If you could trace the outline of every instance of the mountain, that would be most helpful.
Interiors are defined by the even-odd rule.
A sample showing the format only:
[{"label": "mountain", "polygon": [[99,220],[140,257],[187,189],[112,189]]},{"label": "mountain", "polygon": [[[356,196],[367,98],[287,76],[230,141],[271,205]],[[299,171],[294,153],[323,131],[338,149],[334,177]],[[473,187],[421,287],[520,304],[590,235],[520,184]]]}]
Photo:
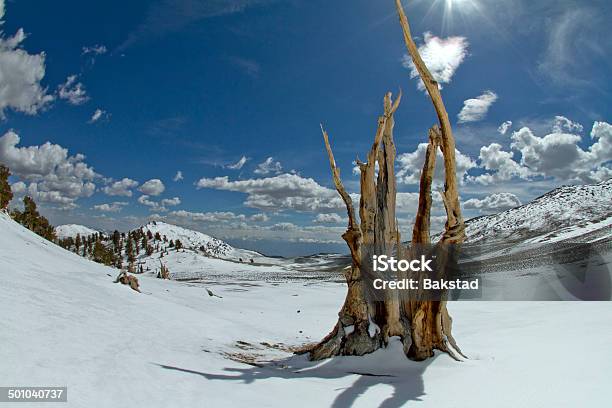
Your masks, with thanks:
[{"label": "mountain", "polygon": [[180,240],[184,248],[199,250],[207,255],[220,258],[237,259],[242,258],[247,260],[256,257],[261,257],[262,255],[254,251],[239,249],[235,248],[223,241],[203,233],[175,225],[159,221],[153,221],[141,227],[145,232],[150,230],[153,235],[159,233],[161,237],[165,236],[169,240]]},{"label": "mountain", "polygon": [[466,243],[476,243],[481,244],[504,241],[511,243],[546,243],[563,241],[594,242],[612,238],[612,179],[598,184],[565,186],[557,188],[543,195],[524,205],[507,210],[497,214],[481,216],[466,221]]},{"label": "mountain", "polygon": [[74,224],[66,224],[55,227],[56,236],[61,239],[70,237],[75,238],[78,234],[82,237],[87,237],[87,236],[99,233],[99,231],[82,225]]}]

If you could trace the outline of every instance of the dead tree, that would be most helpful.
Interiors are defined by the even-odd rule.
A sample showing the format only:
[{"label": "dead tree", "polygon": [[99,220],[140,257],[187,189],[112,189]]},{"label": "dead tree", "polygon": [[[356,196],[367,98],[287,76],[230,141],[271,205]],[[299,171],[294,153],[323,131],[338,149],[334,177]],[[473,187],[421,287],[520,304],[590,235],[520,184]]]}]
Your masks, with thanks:
[{"label": "dead tree", "polygon": [[[364,355],[387,345],[390,337],[397,336],[403,341],[405,354],[411,359],[422,360],[432,356],[434,348],[446,352],[456,359],[464,357],[451,334],[451,319],[448,313],[445,300],[435,301],[428,300],[398,299],[395,291],[386,291],[384,301],[373,301],[367,298],[362,275],[364,262],[370,262],[370,257],[364,252],[373,251],[378,254],[388,253],[394,243],[398,251],[410,251],[402,246],[395,215],[396,199],[396,184],[394,166],[396,151],[393,140],[394,116],[401,99],[401,93],[394,102],[389,92],[384,99],[384,113],[379,119],[373,145],[368,153],[366,162],[358,162],[360,173],[360,200],[358,221],[351,197],[343,186],[326,131],[321,127],[335,186],[346,206],[348,215],[348,229],[342,236],[350,250],[352,263],[350,268],[345,270],[348,291],[337,322],[332,331],[319,343],[310,349],[310,359],[317,360],[337,355]],[[450,256],[443,246],[460,244],[464,239],[464,225],[459,203],[458,188],[455,170],[455,144],[449,119],[442,100],[438,85],[425,65],[411,36],[409,26],[400,1],[395,0],[407,48],[433,103],[439,123],[429,130],[429,142],[420,182],[419,201],[412,239],[412,245],[429,244],[430,224],[431,192],[437,149],[441,149],[444,158],[445,180],[444,190],[440,192],[445,207],[447,218],[444,234],[437,245],[443,247],[437,260],[443,269]]]}]

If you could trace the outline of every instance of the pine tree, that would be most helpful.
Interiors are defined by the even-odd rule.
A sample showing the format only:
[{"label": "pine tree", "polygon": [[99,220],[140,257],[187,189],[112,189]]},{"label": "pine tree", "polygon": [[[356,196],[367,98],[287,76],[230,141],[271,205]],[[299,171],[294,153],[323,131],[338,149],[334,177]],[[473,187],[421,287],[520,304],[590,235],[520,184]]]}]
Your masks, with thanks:
[{"label": "pine tree", "polygon": [[16,210],[11,214],[14,220],[18,222],[25,227],[44,238],[50,241],[55,241],[56,238],[54,228],[45,217],[39,214],[37,207],[33,199],[26,195],[23,200],[24,206],[24,211],[22,212]]},{"label": "pine tree", "polygon": [[5,165],[0,164],[0,210],[5,210],[8,206],[9,202],[13,199],[13,194],[10,186],[8,182],[8,178],[11,174],[8,167],[4,166]]},{"label": "pine tree", "polygon": [[78,254],[80,246],[81,246],[81,237],[79,233],[77,233],[75,243],[75,252]]},{"label": "pine tree", "polygon": [[154,236],[154,238],[156,241],[160,241],[162,240],[159,232],[156,232]]},{"label": "pine tree", "polygon": [[178,239],[176,239],[175,243],[175,247],[177,251],[183,248],[182,242]]},{"label": "pine tree", "polygon": [[121,236],[119,232],[120,231],[115,230],[113,233],[112,238],[113,246],[114,250],[116,253],[120,253],[121,251]]}]

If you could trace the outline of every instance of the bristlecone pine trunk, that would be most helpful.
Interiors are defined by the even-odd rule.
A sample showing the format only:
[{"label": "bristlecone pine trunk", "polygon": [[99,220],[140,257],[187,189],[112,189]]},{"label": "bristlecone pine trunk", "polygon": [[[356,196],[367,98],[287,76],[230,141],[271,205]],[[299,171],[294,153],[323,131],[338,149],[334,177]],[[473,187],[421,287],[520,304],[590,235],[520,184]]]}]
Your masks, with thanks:
[{"label": "bristlecone pine trunk", "polygon": [[[451,333],[451,319],[444,301],[399,300],[392,290],[386,293],[384,301],[372,301],[368,299],[362,278],[362,264],[370,261],[369,250],[379,254],[389,254],[393,243],[401,252],[411,250],[402,247],[395,214],[396,200],[396,182],[394,170],[396,151],[393,140],[394,116],[401,99],[401,93],[393,102],[391,92],[384,96],[384,113],[378,120],[378,127],[366,162],[358,162],[361,175],[360,186],[359,221],[351,197],[344,188],[334,159],[327,132],[322,128],[323,136],[328,155],[335,187],[345,203],[348,214],[348,229],[342,236],[350,250],[352,264],[345,272],[348,290],[344,304],[340,310],[338,322],[330,333],[319,343],[310,349],[310,359],[317,360],[339,355],[364,355],[387,345],[390,337],[397,336],[403,341],[405,355],[414,360],[423,360],[433,356],[435,349],[448,353],[457,360],[464,358]],[[455,165],[455,144],[449,120],[437,83],[425,65],[411,36],[409,24],[402,7],[401,0],[395,0],[407,49],[433,103],[440,124],[429,129],[429,142],[420,182],[419,204],[411,241],[413,245],[429,244],[430,225],[431,189],[437,151],[440,147],[444,159],[445,187],[441,194],[447,216],[444,233],[438,245],[451,244],[461,244],[464,239],[464,225],[459,202]],[[448,254],[443,249],[438,256],[438,265],[444,265]]]}]

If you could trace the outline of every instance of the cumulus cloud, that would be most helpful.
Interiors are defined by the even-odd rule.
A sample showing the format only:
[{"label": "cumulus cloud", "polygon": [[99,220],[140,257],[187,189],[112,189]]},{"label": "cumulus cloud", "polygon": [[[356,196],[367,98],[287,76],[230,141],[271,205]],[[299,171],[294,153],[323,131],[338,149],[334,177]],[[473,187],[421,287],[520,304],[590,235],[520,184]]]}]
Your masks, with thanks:
[{"label": "cumulus cloud", "polygon": [[567,133],[575,132],[580,133],[583,131],[583,127],[580,123],[574,122],[567,118],[563,116],[555,116],[553,123],[552,130],[555,133],[562,133],[569,132]]},{"label": "cumulus cloud", "polygon": [[483,213],[490,212],[498,212],[519,206],[522,204],[518,197],[511,193],[504,192],[502,193],[495,193],[481,199],[473,198],[468,200],[463,203],[463,207],[466,209],[476,209]]},{"label": "cumulus cloud", "polygon": [[226,168],[234,170],[237,170],[242,169],[242,168],[247,161],[249,160],[246,156],[242,156],[236,163],[232,164],[226,166]]},{"label": "cumulus cloud", "polygon": [[280,162],[274,161],[273,157],[268,157],[264,162],[260,163],[254,171],[255,174],[263,175],[274,174],[278,174],[282,171],[282,167]]},{"label": "cumulus cloud", "polygon": [[84,86],[81,82],[77,82],[77,75],[70,75],[63,84],[60,84],[58,88],[58,94],[60,99],[64,99],[69,103],[73,105],[79,105],[83,104],[89,100],[89,96],[87,94]]},{"label": "cumulus cloud", "polygon": [[475,177],[470,177],[468,180],[486,185],[502,181],[506,181],[515,177],[525,179],[531,176],[535,175],[530,169],[517,163],[514,159],[514,153],[503,150],[501,145],[497,143],[493,143],[488,146],[481,147],[479,155],[479,159],[480,167],[488,171]]},{"label": "cumulus cloud", "polygon": [[137,181],[127,178],[122,178],[124,179],[114,182],[109,185],[102,188],[102,191],[106,194],[112,196],[120,196],[131,197],[133,194],[131,190],[132,189],[137,187],[139,183]]},{"label": "cumulus cloud", "polygon": [[104,118],[108,117],[108,113],[104,110],[99,108],[97,108],[92,115],[88,123],[92,124]]},{"label": "cumulus cloud", "polygon": [[120,212],[124,207],[128,205],[128,203],[126,202],[115,202],[111,203],[107,203],[96,205],[95,205],[91,208],[93,209],[100,212]]},{"label": "cumulus cloud", "polygon": [[259,214],[255,214],[249,217],[249,220],[255,222],[266,222],[270,220],[269,216],[263,213],[257,213]]},{"label": "cumulus cloud", "polygon": [[[397,157],[398,172],[397,173],[398,182],[406,184],[418,184],[420,181],[420,176],[423,164],[425,160],[427,145],[426,143],[421,143],[414,152],[404,153]],[[476,163],[468,156],[455,149],[456,159],[456,170],[458,179],[462,182],[469,170],[476,167]],[[437,185],[444,182],[444,172],[443,157],[441,152],[438,148],[437,152],[434,179],[434,183]]]},{"label": "cumulus cloud", "polygon": [[498,98],[497,94],[489,90],[485,91],[479,96],[475,98],[465,100],[464,105],[458,115],[459,123],[474,122],[484,119],[490,107]]},{"label": "cumulus cloud", "polygon": [[162,181],[158,179],[152,179],[147,181],[140,186],[139,191],[146,195],[157,196],[161,194],[165,191],[165,187]]},{"label": "cumulus cloud", "polygon": [[[496,143],[481,148],[479,157],[480,167],[487,171],[477,177],[470,177],[471,181],[479,182],[485,184],[507,180],[514,178],[529,180],[535,177],[552,178],[559,182],[582,183],[590,183],[599,182],[612,177],[612,170],[609,165],[612,158],[612,126],[605,122],[595,122],[590,135],[592,143],[586,150],[581,147],[583,140],[582,136],[566,132],[571,131],[582,131],[582,125],[570,121],[563,117],[556,117],[553,127],[553,132],[542,137],[538,136],[528,127],[524,127],[514,132],[511,137],[512,142],[510,146],[513,152],[505,151]],[[515,155],[521,159],[515,159]]]},{"label": "cumulus cloud", "polygon": [[244,203],[246,206],[271,211],[291,210],[311,212],[311,211],[332,212],[345,207],[336,191],[322,186],[311,178],[304,178],[295,174],[282,174],[273,177],[232,181],[226,176],[213,178],[202,178],[196,183],[197,189],[208,188],[246,193],[247,197]]},{"label": "cumulus cloud", "polygon": [[[454,74],[465,58],[468,54],[468,42],[466,38],[457,36],[453,37],[443,38],[438,37],[427,31],[424,35],[424,43],[418,47],[419,52],[423,60],[434,78],[438,83],[441,89],[443,84],[451,83],[450,82]],[[420,78],[418,72],[409,55],[403,55],[403,65],[410,70],[410,74],[411,78],[419,78],[417,86],[419,90],[425,90],[424,84]]]},{"label": "cumulus cloud", "polygon": [[151,212],[152,211],[164,212],[168,209],[160,204],[160,203],[150,200],[150,197],[147,195],[142,195],[137,199],[138,203],[139,203],[150,208]]},{"label": "cumulus cloud", "polygon": [[173,181],[176,182],[183,180],[183,175],[182,171],[179,170],[173,178]]},{"label": "cumulus cloud", "polygon": [[167,207],[172,206],[176,206],[181,204],[181,201],[179,197],[175,197],[171,198],[161,199],[161,205]]},{"label": "cumulus cloud", "polygon": [[52,144],[48,142],[39,146],[19,147],[20,137],[13,131],[9,131],[0,138],[0,161],[9,167],[15,176],[19,177],[21,181],[28,183],[27,194],[40,201],[72,206],[77,199],[83,197],[90,197],[95,191],[96,187],[92,180],[100,176],[92,168],[84,162],[85,156],[80,153],[69,157],[68,150],[59,145]]},{"label": "cumulus cloud", "polygon": [[327,214],[319,214],[314,218],[312,222],[314,223],[321,224],[336,224],[340,223],[347,222],[347,219],[342,217],[339,215],[335,213],[329,213]]},{"label": "cumulus cloud", "polygon": [[505,135],[512,126],[513,122],[511,121],[505,121],[499,126],[497,130],[501,135]]},{"label": "cumulus cloud", "polygon": [[[5,110],[8,109],[32,115],[37,113],[51,102],[55,98],[47,93],[47,89],[40,84],[45,75],[45,53],[30,54],[20,46],[26,38],[24,31],[21,27],[13,36],[5,37],[0,30],[0,118],[5,119]],[[3,24],[4,10],[4,1],[0,0],[0,28]]]}]

